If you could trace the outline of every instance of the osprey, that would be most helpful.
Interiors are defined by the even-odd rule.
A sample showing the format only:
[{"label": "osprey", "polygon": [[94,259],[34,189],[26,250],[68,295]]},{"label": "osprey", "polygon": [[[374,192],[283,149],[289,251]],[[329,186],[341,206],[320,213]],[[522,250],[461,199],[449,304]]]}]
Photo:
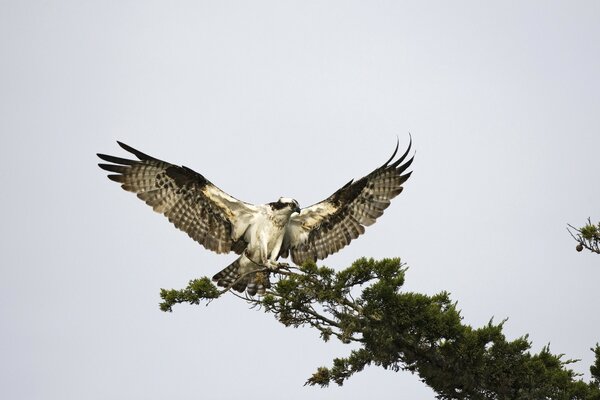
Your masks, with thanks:
[{"label": "osprey", "polygon": [[173,224],[207,249],[220,253],[234,252],[240,256],[231,264],[215,275],[213,279],[219,286],[234,289],[240,292],[247,290],[249,295],[264,294],[269,285],[268,273],[286,265],[277,259],[290,257],[294,263],[301,264],[305,261],[323,259],[343,248],[365,231],[365,226],[372,225],[390,204],[391,200],[403,191],[402,185],[412,173],[403,173],[412,163],[414,156],[407,160],[412,140],[404,154],[395,161],[399,142],[389,160],[381,166],[357,181],[351,180],[326,199],[311,206],[301,209],[297,201],[291,198],[281,197],[277,201],[262,205],[255,205],[241,201],[225,193],[202,175],[187,167],[174,165],[147,155],[121,142],[117,142],[122,148],[135,156],[137,161],[98,153],[99,158],[111,164],[99,163],[99,167],[112,173],[108,178],[119,183],[124,190],[133,192],[157,212],[165,215]]}]

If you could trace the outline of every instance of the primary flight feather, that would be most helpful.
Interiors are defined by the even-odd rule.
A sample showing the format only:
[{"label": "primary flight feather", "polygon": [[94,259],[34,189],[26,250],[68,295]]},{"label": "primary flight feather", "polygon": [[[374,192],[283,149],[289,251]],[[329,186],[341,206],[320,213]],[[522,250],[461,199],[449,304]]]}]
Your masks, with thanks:
[{"label": "primary flight feather", "polygon": [[414,157],[407,159],[413,141],[396,161],[399,143],[388,161],[361,179],[349,182],[326,199],[311,206],[301,209],[295,199],[282,197],[274,202],[262,205],[255,205],[241,201],[225,193],[202,175],[184,166],[177,166],[150,156],[123,143],[117,142],[122,148],[135,156],[137,161],[103,154],[97,154],[106,163],[97,164],[103,169],[110,172],[108,178],[121,184],[121,188],[135,193],[156,211],[166,216],[173,224],[207,249],[220,253],[234,252],[240,255],[234,262],[214,276],[213,280],[220,286],[234,289],[240,292],[247,290],[249,295],[263,294],[270,284],[265,270],[276,270],[284,264],[278,263],[278,258],[291,256],[293,263],[300,264],[307,260],[320,260],[340,250],[365,231],[365,227],[373,224],[389,205],[391,200],[403,191],[402,185],[410,176],[412,172],[405,172],[412,162]]}]

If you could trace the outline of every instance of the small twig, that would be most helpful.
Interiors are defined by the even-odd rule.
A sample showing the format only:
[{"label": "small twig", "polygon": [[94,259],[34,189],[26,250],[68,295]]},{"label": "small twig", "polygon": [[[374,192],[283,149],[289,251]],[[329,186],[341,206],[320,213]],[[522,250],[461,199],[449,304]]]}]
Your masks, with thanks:
[{"label": "small twig", "polygon": [[[600,244],[598,240],[594,238],[587,238],[583,237],[581,228],[577,228],[570,224],[568,224],[567,230],[574,240],[578,242],[577,251],[581,251],[585,248],[594,253],[600,254]],[[591,222],[591,218],[588,218],[588,226],[594,225]],[[575,235],[571,230],[571,229],[578,233]]]}]

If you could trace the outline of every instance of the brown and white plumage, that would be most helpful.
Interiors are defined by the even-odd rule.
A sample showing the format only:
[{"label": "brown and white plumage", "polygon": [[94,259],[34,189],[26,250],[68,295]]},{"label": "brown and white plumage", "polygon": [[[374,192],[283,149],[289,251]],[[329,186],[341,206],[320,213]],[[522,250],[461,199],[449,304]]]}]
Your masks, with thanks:
[{"label": "brown and white plumage", "polygon": [[220,253],[227,253],[231,251],[241,255],[247,244],[241,238],[248,224],[249,218],[256,210],[255,206],[239,201],[221,190],[201,175],[184,166],[176,166],[149,156],[123,143],[117,142],[121,147],[136,156],[139,160],[130,160],[102,154],[97,154],[100,158],[113,164],[98,164],[103,169],[117,174],[108,175],[109,179],[122,184],[123,189],[136,193],[138,197],[152,207],[157,212],[165,215],[176,227],[185,232],[193,239],[208,249]]},{"label": "brown and white plumage", "polygon": [[411,164],[414,158],[409,159],[405,162],[411,147],[411,142],[401,157],[393,162],[398,150],[398,145],[389,160],[381,166],[356,182],[352,180],[326,199],[302,210],[300,214],[292,216],[286,230],[281,255],[286,258],[290,252],[294,263],[301,263],[306,260],[315,260],[323,259],[343,248],[365,231],[364,227],[372,225],[383,213],[392,199],[402,192],[402,184],[410,177],[411,172],[403,174]]},{"label": "brown and white plumage", "polygon": [[214,185],[202,175],[184,166],[177,166],[160,160],[143,153],[125,144],[117,142],[123,149],[136,156],[137,160],[131,160],[98,153],[99,158],[109,163],[99,163],[101,168],[112,173],[107,177],[121,184],[123,189],[133,192],[156,211],[163,214],[177,227],[203,246],[218,253],[234,252],[240,255],[234,262],[213,277],[219,285],[241,291],[247,290],[249,294],[262,293],[270,286],[268,275],[260,271],[266,268],[274,270],[279,267],[278,258],[291,256],[293,262],[299,264],[305,261],[322,259],[338,251],[364,232],[364,227],[373,224],[389,205],[391,200],[403,190],[402,185],[412,173],[404,173],[414,158],[407,159],[411,144],[400,158],[394,161],[398,149],[397,145],[392,157],[383,165],[356,182],[351,181],[323,201],[301,210],[295,200],[286,198],[263,205],[253,205],[239,200],[229,195]]}]

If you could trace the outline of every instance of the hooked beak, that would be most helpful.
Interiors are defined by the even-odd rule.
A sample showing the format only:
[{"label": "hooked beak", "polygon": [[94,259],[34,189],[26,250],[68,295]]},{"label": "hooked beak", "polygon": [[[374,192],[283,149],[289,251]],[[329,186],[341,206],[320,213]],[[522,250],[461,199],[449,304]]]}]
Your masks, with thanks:
[{"label": "hooked beak", "polygon": [[301,211],[300,207],[298,206],[296,206],[294,210],[295,212],[300,213]]}]

